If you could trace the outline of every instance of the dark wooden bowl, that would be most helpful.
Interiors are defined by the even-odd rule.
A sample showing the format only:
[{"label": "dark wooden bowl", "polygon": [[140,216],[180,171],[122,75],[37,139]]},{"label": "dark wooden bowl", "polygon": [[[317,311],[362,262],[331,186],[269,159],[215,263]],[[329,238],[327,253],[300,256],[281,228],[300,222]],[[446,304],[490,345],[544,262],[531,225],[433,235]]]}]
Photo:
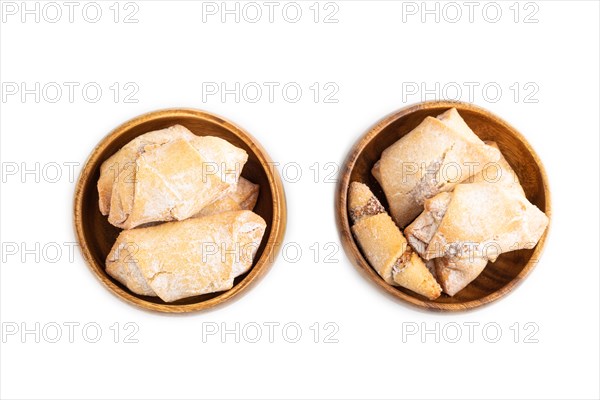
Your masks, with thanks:
[{"label": "dark wooden bowl", "polygon": [[368,185],[387,209],[387,203],[383,191],[371,173],[371,169],[384,150],[413,129],[427,116],[436,116],[454,106],[467,123],[481,139],[495,141],[520,180],[527,197],[530,201],[551,217],[550,197],[546,173],[538,156],[522,135],[514,128],[500,118],[481,108],[467,103],[443,101],[432,101],[418,104],[404,108],[384,118],[359,139],[351,150],[343,166],[336,193],[336,214],[337,224],[343,246],[351,262],[381,289],[395,297],[410,304],[431,310],[456,311],[471,309],[495,301],[508,293],[527,277],[539,260],[548,233],[547,229],[534,249],[515,251],[503,254],[493,263],[489,263],[480,276],[452,298],[444,294],[439,298],[432,301],[407,289],[388,285],[367,262],[351,233],[347,208],[347,194],[350,182],[359,181]]},{"label": "dark wooden bowl", "polygon": [[[74,203],[74,220],[76,235],[84,258],[90,269],[108,289],[122,299],[136,306],[156,311],[177,313],[202,310],[219,305],[231,299],[244,291],[268,270],[272,264],[281,245],[286,225],[286,204],[282,182],[269,156],[256,140],[242,129],[222,118],[203,111],[191,109],[169,109],[148,113],[126,122],[107,135],[94,149],[85,164],[77,182]],[[142,296],[132,293],[123,285],[108,275],[105,270],[105,260],[120,231],[109,223],[99,210],[97,184],[102,163],[132,139],[147,132],[168,127],[179,123],[198,135],[210,135],[220,137],[245,150],[248,154],[248,160],[243,169],[242,176],[260,185],[259,197],[254,212],[266,220],[267,226],[261,245],[257,251],[252,268],[246,273],[235,279],[233,288],[227,291],[202,295],[179,300],[171,303],[165,303],[159,297]]]}]

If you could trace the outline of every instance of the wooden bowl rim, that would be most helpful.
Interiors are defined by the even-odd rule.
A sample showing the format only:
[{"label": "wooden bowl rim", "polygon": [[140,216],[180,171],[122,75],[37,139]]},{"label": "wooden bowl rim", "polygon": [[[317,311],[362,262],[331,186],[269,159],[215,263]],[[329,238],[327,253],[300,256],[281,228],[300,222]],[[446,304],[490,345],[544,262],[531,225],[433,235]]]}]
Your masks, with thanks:
[{"label": "wooden bowl rim", "polygon": [[[457,101],[433,100],[409,105],[389,114],[376,123],[363,134],[355,143],[348,154],[343,166],[340,170],[340,178],[336,190],[335,206],[336,212],[336,223],[345,253],[355,267],[373,283],[383,291],[409,305],[432,311],[457,312],[471,310],[491,303],[505,296],[520,284],[531,272],[537,264],[543,251],[550,228],[551,214],[551,200],[548,179],[542,161],[529,143],[519,131],[502,119],[491,112],[474,104]],[[549,219],[549,224],[536,246],[529,260],[520,273],[503,287],[481,298],[460,303],[441,303],[411,296],[386,283],[377,273],[364,258],[351,233],[347,209],[347,193],[350,182],[351,173],[358,159],[358,156],[371,141],[384,129],[397,120],[416,111],[456,107],[458,111],[467,110],[483,115],[501,125],[511,132],[525,147],[535,161],[540,173],[544,190],[546,214]]]},{"label": "wooden bowl rim", "polygon": [[[286,200],[282,181],[276,168],[267,168],[266,165],[274,165],[269,155],[257,140],[242,128],[222,117],[206,111],[192,108],[170,108],[149,112],[133,118],[123,123],[109,133],[97,144],[88,157],[79,175],[75,190],[73,219],[76,236],[81,252],[86,264],[91,271],[110,292],[130,304],[146,310],[170,313],[182,313],[206,310],[221,305],[246,291],[260,280],[273,264],[282,244],[286,226],[287,216]],[[83,216],[83,179],[90,174],[100,155],[111,142],[135,126],[150,121],[178,117],[193,118],[208,121],[227,129],[246,144],[256,155],[268,178],[273,196],[273,217],[271,231],[264,250],[254,266],[244,278],[232,288],[212,298],[192,304],[158,304],[140,298],[115,284],[106,274],[99,271],[104,271],[104,267],[96,268],[93,256],[84,236],[82,220]]]}]

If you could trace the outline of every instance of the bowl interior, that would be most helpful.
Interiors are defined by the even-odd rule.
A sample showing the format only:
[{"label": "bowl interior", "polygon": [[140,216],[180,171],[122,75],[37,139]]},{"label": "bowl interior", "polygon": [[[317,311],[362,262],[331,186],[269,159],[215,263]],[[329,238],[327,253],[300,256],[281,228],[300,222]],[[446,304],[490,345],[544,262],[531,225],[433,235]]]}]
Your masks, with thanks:
[{"label": "bowl interior", "polygon": [[191,297],[168,303],[157,297],[143,296],[132,293],[123,285],[108,275],[105,270],[105,260],[121,230],[108,222],[107,218],[99,212],[97,184],[100,174],[100,168],[103,162],[130,141],[141,134],[179,124],[184,126],[197,135],[204,136],[210,135],[220,137],[245,150],[248,154],[248,160],[242,171],[242,176],[255,183],[260,185],[259,196],[254,211],[266,221],[267,227],[260,246],[257,251],[252,268],[246,273],[236,278],[234,282],[234,288],[248,277],[262,256],[267,244],[273,236],[274,211],[273,207],[274,195],[267,164],[263,165],[265,157],[260,155],[260,151],[245,134],[238,131],[235,127],[216,117],[194,113],[184,114],[178,113],[174,115],[164,111],[155,117],[143,119],[138,123],[125,124],[104,139],[89,159],[86,173],[80,177],[81,193],[81,216],[80,220],[82,235],[91,255],[90,267],[99,275],[106,278],[123,291],[146,302],[168,306],[176,306],[200,303],[219,296],[226,292],[220,292]]},{"label": "bowl interior", "polygon": [[[380,123],[363,138],[349,158],[349,179],[343,183],[344,188],[339,189],[347,191],[349,182],[359,181],[368,185],[386,208],[389,208],[383,191],[371,173],[372,166],[380,159],[382,151],[412,130],[428,116],[436,116],[452,107],[456,107],[463,119],[482,140],[492,140],[497,143],[502,153],[518,176],[528,199],[540,209],[548,214],[547,199],[543,169],[537,157],[522,136],[506,123],[491,114],[471,105],[442,103],[428,104],[402,111]],[[489,263],[477,279],[452,298],[444,294],[438,299],[431,301],[407,289],[388,285],[371,269],[375,279],[379,279],[377,283],[388,286],[387,291],[394,291],[403,299],[416,299],[415,304],[432,308],[453,309],[442,304],[457,305],[472,302],[474,307],[487,296],[499,293],[517,280],[526,275],[526,266],[529,270],[535,264],[534,253],[543,241],[545,233],[535,249],[514,251],[502,254],[494,263]],[[363,256],[360,262],[362,267],[368,264]],[[352,245],[360,252],[359,248],[352,237]]]}]

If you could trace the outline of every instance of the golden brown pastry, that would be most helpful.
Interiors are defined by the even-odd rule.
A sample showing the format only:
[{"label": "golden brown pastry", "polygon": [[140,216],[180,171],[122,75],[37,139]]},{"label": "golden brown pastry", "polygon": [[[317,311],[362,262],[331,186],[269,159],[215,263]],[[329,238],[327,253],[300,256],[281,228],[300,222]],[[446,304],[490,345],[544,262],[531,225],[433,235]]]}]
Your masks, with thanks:
[{"label": "golden brown pastry", "polygon": [[[432,254],[426,254],[427,249],[445,214],[452,196],[448,193],[442,193],[425,201],[424,206],[425,210],[408,226],[404,232],[409,243],[415,251],[425,259],[429,258],[427,265],[434,268],[433,274],[441,284],[447,294],[454,295],[477,277],[487,265],[488,257],[476,257],[471,252],[467,251],[463,255],[457,254],[435,258],[435,249],[430,250]],[[505,158],[502,156],[497,162],[487,164],[484,169],[461,184],[472,183],[485,183],[495,185],[505,191],[514,191],[516,196],[520,198],[525,196],[517,176]],[[486,142],[486,144],[498,149],[496,142]],[[490,251],[496,251],[494,247],[489,247]]]},{"label": "golden brown pastry", "polygon": [[144,224],[159,221],[183,220],[192,216],[217,199],[235,188],[241,171],[247,159],[247,155],[245,151],[234,146],[222,139],[210,136],[196,136],[180,125],[163,130],[147,133],[136,138],[102,164],[98,186],[101,213],[108,214],[108,221],[117,227],[128,229]]},{"label": "golden brown pastry", "polygon": [[192,140],[194,136],[192,132],[180,125],[175,125],[168,128],[154,131],[141,135],[132,140],[109,158],[101,165],[100,176],[97,186],[99,194],[99,206],[100,210],[103,215],[108,215],[110,210],[110,205],[114,183],[122,172],[127,171],[127,180],[133,180],[135,171],[135,161],[139,155],[147,149],[167,143],[174,140],[183,138],[187,140]]},{"label": "golden brown pastry", "polygon": [[431,299],[438,298],[442,290],[421,259],[407,244],[406,240],[378,200],[366,185],[356,182],[352,182],[349,189],[348,198],[349,213],[353,223],[352,231],[370,264],[387,283],[393,285],[399,285]]},{"label": "golden brown pastry", "polygon": [[437,278],[445,292],[450,295],[454,295],[479,275],[489,260],[494,262],[501,253],[516,250],[534,248],[548,225],[548,217],[527,199],[521,190],[511,189],[502,184],[480,183],[458,184],[451,193],[441,193],[426,201],[424,213],[404,231],[413,247],[427,260],[435,259]]},{"label": "golden brown pastry", "polygon": [[442,257],[427,261],[433,263],[435,268],[436,279],[442,286],[444,293],[453,296],[464,288],[479,276],[486,266],[489,261],[485,258],[467,256],[463,257]]},{"label": "golden brown pastry", "polygon": [[237,203],[240,205],[241,209],[252,210],[256,204],[259,194],[259,185],[255,184],[244,178],[240,177],[236,189],[229,194],[229,197],[233,199]]},{"label": "golden brown pastry", "polygon": [[210,215],[228,211],[243,210],[253,210],[258,198],[259,192],[259,185],[253,183],[242,177],[240,177],[235,190],[227,193],[223,196],[205,207],[193,217],[198,217]]},{"label": "golden brown pastry", "polygon": [[187,297],[231,289],[234,278],[244,273],[250,268],[265,231],[266,223],[261,217],[249,210],[227,212],[200,218],[191,218],[184,221],[169,222],[149,227],[122,231],[107,258],[106,269],[109,274],[137,294],[160,297],[164,302],[170,302]]},{"label": "golden brown pastry", "polygon": [[482,170],[487,163],[499,161],[500,155],[498,150],[490,146],[486,146],[472,131],[453,107],[436,118],[426,117],[420,125],[383,151],[381,158],[375,165],[372,172],[384,191],[390,207],[390,212],[395,222],[403,228],[422,212],[424,201],[441,192],[451,191],[457,184]]},{"label": "golden brown pastry", "polygon": [[228,195],[227,195],[206,206],[199,212],[192,217],[194,218],[203,217],[230,211],[235,211],[242,210],[241,206],[234,200]]},{"label": "golden brown pastry", "polygon": [[425,201],[424,206],[424,211],[403,231],[410,246],[422,257],[427,260],[434,258],[426,256],[427,247],[433,236],[437,231],[446,211],[452,196],[450,192],[443,192]]},{"label": "golden brown pastry", "polygon": [[[450,193],[444,192],[424,202],[424,211],[405,229],[404,233],[409,243],[412,247],[421,257],[425,257],[426,243],[427,245],[437,230],[442,218],[444,215],[451,197]],[[500,186],[506,190],[513,190],[524,196],[525,195],[516,174],[502,155],[497,162],[491,162],[486,165],[483,170],[466,180],[461,184],[470,183],[488,183]],[[491,141],[486,141],[485,144],[498,149],[497,143]]]},{"label": "golden brown pastry", "polygon": [[[491,162],[485,165],[481,171],[462,183],[489,183],[501,186],[507,190],[515,190],[524,195],[524,191],[516,174],[510,165],[500,152],[500,157],[497,162]],[[497,143],[493,141],[485,141],[485,144],[499,150]]]}]

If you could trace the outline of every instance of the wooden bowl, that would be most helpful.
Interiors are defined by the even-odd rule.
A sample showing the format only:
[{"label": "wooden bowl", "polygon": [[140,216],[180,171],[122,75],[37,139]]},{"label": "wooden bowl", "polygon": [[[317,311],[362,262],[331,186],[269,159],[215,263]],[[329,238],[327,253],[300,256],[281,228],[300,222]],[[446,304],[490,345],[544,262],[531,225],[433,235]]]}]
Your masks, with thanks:
[{"label": "wooden bowl", "polygon": [[371,173],[371,169],[384,150],[421,123],[426,116],[436,116],[454,106],[466,122],[482,140],[492,140],[497,143],[502,153],[518,176],[528,199],[551,218],[550,198],[546,173],[539,158],[527,141],[518,131],[500,118],[481,108],[467,103],[443,101],[432,101],[418,104],[404,108],[384,118],[359,139],[351,150],[341,171],[336,194],[336,219],[343,246],[349,258],[357,268],[363,272],[379,287],[393,296],[407,303],[430,310],[455,311],[471,309],[495,301],[508,293],[530,273],[539,259],[548,233],[547,229],[534,249],[514,251],[502,254],[494,263],[489,263],[479,277],[454,296],[450,297],[444,294],[439,298],[433,301],[406,289],[387,284],[368,263],[354,239],[350,229],[347,207],[347,194],[350,182],[359,181],[368,185],[387,210],[387,203],[383,191]]},{"label": "wooden bowl", "polygon": [[[269,156],[256,140],[242,129],[222,118],[203,111],[191,109],[170,109],[148,113],[126,122],[114,130],[101,141],[92,152],[84,166],[76,186],[74,205],[74,219],[76,234],[83,256],[90,269],[111,292],[131,304],[150,310],[176,313],[203,310],[222,304],[243,292],[270,268],[281,245],[286,225],[286,205],[282,182]],[[123,285],[108,275],[105,270],[105,260],[121,229],[111,225],[99,210],[97,184],[102,163],[132,139],[144,133],[168,127],[176,124],[181,124],[197,135],[210,135],[220,137],[245,150],[248,154],[248,160],[243,169],[242,176],[260,185],[259,197],[254,212],[266,220],[267,226],[261,245],[257,251],[252,268],[246,273],[235,279],[233,288],[227,291],[202,295],[167,303],[156,297],[136,295]]]}]

